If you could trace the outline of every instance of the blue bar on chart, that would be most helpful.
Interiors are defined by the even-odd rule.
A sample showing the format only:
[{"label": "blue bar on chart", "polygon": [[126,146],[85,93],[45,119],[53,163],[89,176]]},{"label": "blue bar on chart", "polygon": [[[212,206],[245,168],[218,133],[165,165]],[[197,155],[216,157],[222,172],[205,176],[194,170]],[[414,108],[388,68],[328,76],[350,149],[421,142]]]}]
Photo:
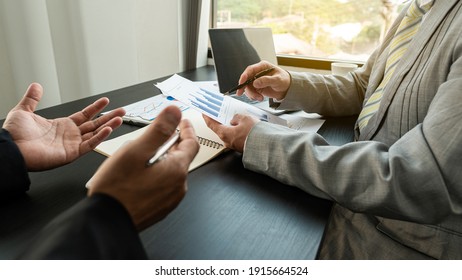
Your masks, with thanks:
[{"label": "blue bar on chart", "polygon": [[198,91],[189,95],[189,100],[193,106],[194,106],[209,114],[218,118],[219,114],[224,98],[221,96],[212,92],[202,89]]},{"label": "blue bar on chart", "polygon": [[221,95],[208,90],[203,88],[200,88],[201,90],[202,91],[207,95],[219,101],[220,102],[220,106],[224,99],[225,98]]}]

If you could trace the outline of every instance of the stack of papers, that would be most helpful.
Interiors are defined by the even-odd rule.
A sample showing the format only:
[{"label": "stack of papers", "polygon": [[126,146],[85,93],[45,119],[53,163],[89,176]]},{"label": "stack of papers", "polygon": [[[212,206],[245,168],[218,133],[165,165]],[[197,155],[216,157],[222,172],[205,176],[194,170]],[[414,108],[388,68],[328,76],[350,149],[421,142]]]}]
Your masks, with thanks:
[{"label": "stack of papers", "polygon": [[251,115],[261,120],[276,124],[287,126],[287,121],[281,118],[256,107],[215,91],[209,88],[202,87],[197,84],[176,74],[163,82],[156,84],[156,86],[161,90],[164,95],[172,97],[186,105],[200,112],[225,125],[230,125],[230,122],[235,114],[240,114]]}]

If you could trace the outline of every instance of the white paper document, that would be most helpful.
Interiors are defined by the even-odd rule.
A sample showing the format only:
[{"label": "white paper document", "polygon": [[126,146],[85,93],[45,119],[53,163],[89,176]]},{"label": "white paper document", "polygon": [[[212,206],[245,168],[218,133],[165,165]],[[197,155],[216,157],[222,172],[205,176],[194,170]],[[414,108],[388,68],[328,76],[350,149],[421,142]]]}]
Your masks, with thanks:
[{"label": "white paper document", "polygon": [[325,121],[319,114],[313,113],[307,113],[303,111],[299,111],[281,115],[281,117],[288,121],[288,126],[293,129],[298,131],[311,132],[317,132],[324,123]]},{"label": "white paper document", "polygon": [[163,82],[156,84],[156,86],[161,90],[164,95],[172,97],[195,109],[217,121],[226,125],[230,125],[230,122],[235,114],[244,114],[251,115],[263,121],[287,126],[287,121],[281,118],[251,105],[222,94],[209,88],[202,87],[198,84],[176,74]]},{"label": "white paper document", "polygon": [[123,117],[124,122],[131,124],[135,124],[146,125],[150,123],[158,116],[160,112],[168,106],[173,105],[177,106],[182,112],[186,110],[190,107],[170,97],[166,97],[162,95],[157,95],[134,103],[133,103],[123,107],[127,113]]}]

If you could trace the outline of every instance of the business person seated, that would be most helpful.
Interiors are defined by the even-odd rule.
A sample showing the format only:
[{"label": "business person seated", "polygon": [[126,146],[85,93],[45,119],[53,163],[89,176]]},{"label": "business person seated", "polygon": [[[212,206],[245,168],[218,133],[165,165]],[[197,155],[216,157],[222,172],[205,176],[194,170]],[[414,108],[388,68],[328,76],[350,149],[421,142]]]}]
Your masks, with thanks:
[{"label": "business person seated", "polygon": [[[231,126],[224,126],[205,116],[206,122],[223,140],[227,146],[243,153],[243,163],[246,168],[269,175],[289,185],[295,186],[312,195],[333,201],[334,205],[318,255],[322,259],[462,259],[462,35],[462,1],[452,0],[418,1],[410,3],[399,16],[381,45],[373,53],[363,67],[345,76],[324,75],[290,72],[278,68],[269,75],[260,78],[245,88],[245,94],[254,99],[273,98],[274,106],[281,109],[302,109],[308,112],[316,112],[326,116],[338,116],[359,115],[355,129],[357,141],[341,146],[331,146],[318,134],[301,132],[259,121],[245,115],[236,115]],[[240,78],[241,83],[272,64],[261,62],[246,69]]]},{"label": "business person seated", "polygon": [[[176,207],[186,193],[186,179],[189,165],[199,148],[192,125],[186,120],[181,121],[181,111],[174,106],[166,108],[140,138],[130,143],[103,163],[93,177],[87,197],[70,209],[57,217],[42,230],[19,258],[28,259],[143,259],[147,257],[137,233],[163,218]],[[35,109],[43,94],[43,88],[38,84],[32,84],[18,105],[9,112],[0,134],[0,176],[5,179],[0,188],[0,195],[3,199],[15,199],[14,196],[28,190],[30,183],[27,171],[41,171],[57,167],[71,162],[92,150],[122,123],[123,109],[118,109],[95,119],[93,118],[108,105],[109,99],[102,98],[80,111],[66,118],[46,119],[34,113]],[[158,147],[171,136],[179,124],[181,132],[180,141],[171,148],[166,156],[152,166],[147,167],[146,163]]]}]

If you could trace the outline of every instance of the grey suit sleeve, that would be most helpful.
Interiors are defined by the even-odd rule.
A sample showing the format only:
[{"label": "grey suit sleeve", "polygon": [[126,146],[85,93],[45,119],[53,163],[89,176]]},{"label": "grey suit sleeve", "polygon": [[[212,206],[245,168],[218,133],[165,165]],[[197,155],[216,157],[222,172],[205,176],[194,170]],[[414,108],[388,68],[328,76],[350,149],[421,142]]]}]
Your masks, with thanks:
[{"label": "grey suit sleeve", "polygon": [[319,135],[299,132],[266,123],[258,123],[250,133],[247,139],[243,157],[243,161],[246,168],[269,175],[283,182],[300,188],[313,195],[332,200],[356,212],[366,212],[379,216],[422,223],[437,223],[449,215],[462,215],[462,174],[461,170],[462,148],[462,56],[459,48],[453,56],[457,58],[452,65],[447,81],[440,86],[422,123],[416,126],[393,144],[389,146],[379,142],[369,141],[351,143],[340,147],[331,146]]},{"label": "grey suit sleeve", "polygon": [[323,75],[306,72],[289,72],[291,76],[291,85],[287,94],[282,103],[278,104],[277,109],[294,109],[303,110],[310,113],[318,113],[325,116],[347,116],[356,115],[360,112],[373,66],[380,50],[378,48],[370,57],[366,63],[359,69],[344,76]]}]

